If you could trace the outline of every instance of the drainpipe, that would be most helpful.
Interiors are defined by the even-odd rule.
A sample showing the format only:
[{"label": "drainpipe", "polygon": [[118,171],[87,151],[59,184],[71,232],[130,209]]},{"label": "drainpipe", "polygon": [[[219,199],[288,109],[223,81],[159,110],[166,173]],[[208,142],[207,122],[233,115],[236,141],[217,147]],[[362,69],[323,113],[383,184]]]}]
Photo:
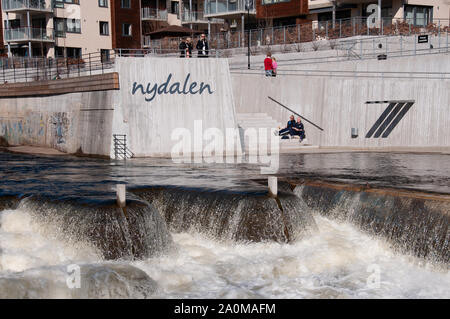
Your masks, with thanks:
[{"label": "drainpipe", "polygon": [[241,17],[242,33],[242,47],[244,47],[245,39],[245,28],[244,21],[245,23],[244,18],[244,14],[242,14]]},{"label": "drainpipe", "polygon": [[190,23],[191,21],[190,26],[191,30],[192,28],[192,20],[193,16],[192,11],[192,0],[189,0],[189,13]]},{"label": "drainpipe", "polygon": [[[27,17],[28,31],[29,35],[28,33],[29,39],[32,36],[32,32],[30,20],[30,13],[31,12],[27,11]],[[28,43],[29,49],[28,47],[29,51],[29,58],[33,57],[32,56],[32,50],[31,43],[30,39]]]},{"label": "drainpipe", "polygon": [[[7,28],[9,31],[10,32],[11,32],[10,29],[9,17],[9,13],[7,11],[6,15],[7,23]],[[10,43],[8,40],[7,44],[8,48],[8,57],[11,57],[11,50]]]},{"label": "drainpipe", "polygon": [[378,1],[378,27],[381,28],[381,3],[383,1],[379,0]]},{"label": "drainpipe", "polygon": [[[335,28],[336,12],[336,3],[337,2],[333,1],[332,14],[332,23],[333,29]],[[328,27],[328,22],[327,25]]]}]

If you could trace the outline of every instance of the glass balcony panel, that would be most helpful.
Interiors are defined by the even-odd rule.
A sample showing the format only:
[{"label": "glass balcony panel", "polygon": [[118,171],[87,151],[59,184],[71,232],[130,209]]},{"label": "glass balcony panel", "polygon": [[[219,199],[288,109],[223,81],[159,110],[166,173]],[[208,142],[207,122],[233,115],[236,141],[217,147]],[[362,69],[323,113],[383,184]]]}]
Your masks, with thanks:
[{"label": "glass balcony panel", "polygon": [[5,29],[4,35],[6,41],[53,41],[54,39],[53,34],[53,30],[49,29],[24,27],[20,28],[10,29]]},{"label": "glass balcony panel", "polygon": [[30,10],[28,9],[43,11],[53,11],[52,2],[51,0],[2,0],[2,8],[4,11],[15,10]]}]

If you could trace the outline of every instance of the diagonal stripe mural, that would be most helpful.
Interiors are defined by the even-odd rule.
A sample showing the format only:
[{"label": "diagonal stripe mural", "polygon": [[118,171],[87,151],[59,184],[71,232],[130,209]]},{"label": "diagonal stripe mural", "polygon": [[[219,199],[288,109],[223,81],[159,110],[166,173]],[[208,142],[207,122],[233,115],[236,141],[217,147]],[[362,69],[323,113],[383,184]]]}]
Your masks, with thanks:
[{"label": "diagonal stripe mural", "polygon": [[387,138],[398,124],[403,118],[413,105],[416,101],[401,100],[397,101],[367,101],[366,104],[374,104],[387,103],[389,104],[367,133],[365,137],[369,138],[373,137],[378,139],[381,135],[382,138]]}]

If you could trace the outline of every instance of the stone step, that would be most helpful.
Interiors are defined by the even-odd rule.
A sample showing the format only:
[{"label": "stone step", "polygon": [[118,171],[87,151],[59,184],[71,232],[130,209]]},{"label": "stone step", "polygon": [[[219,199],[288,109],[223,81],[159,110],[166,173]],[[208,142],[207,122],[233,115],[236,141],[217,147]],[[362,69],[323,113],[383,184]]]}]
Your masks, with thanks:
[{"label": "stone step", "polygon": [[270,118],[270,116],[266,113],[236,113],[236,117],[237,119],[260,118],[266,118],[264,117]]},{"label": "stone step", "polygon": [[238,123],[238,126],[242,127],[243,129],[248,128],[265,128],[270,129],[275,128],[273,129],[278,129],[278,123],[274,122],[272,122],[266,121],[268,122],[258,123]]}]

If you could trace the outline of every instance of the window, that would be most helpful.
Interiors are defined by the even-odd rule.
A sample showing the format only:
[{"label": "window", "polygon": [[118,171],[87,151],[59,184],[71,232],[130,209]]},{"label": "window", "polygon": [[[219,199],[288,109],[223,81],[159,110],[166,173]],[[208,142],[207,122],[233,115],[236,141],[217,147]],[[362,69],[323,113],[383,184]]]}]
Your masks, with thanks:
[{"label": "window", "polygon": [[77,19],[72,19],[54,18],[54,24],[55,36],[58,37],[65,37],[67,32],[68,33],[81,33],[81,20]]},{"label": "window", "polygon": [[64,47],[61,47],[55,46],[55,56],[56,58],[63,57],[64,57]]},{"label": "window", "polygon": [[66,19],[66,32],[71,33],[81,33],[81,20],[77,19]]},{"label": "window", "polygon": [[[262,0],[262,4],[265,5],[274,4],[284,2],[289,2],[292,0]],[[255,5],[251,6],[254,7],[254,6]]]},{"label": "window", "polygon": [[65,19],[58,18],[54,18],[54,23],[55,37],[65,37]]},{"label": "window", "polygon": [[110,62],[110,50],[106,49],[101,49],[101,59],[102,63],[109,62]]},{"label": "window", "polygon": [[80,4],[80,0],[55,0],[53,6],[56,8],[64,8],[64,3],[71,4]]},{"label": "window", "polygon": [[108,7],[108,0],[98,0],[98,3],[99,7]]},{"label": "window", "polygon": [[425,26],[431,23],[432,23],[432,21],[433,7],[421,6],[405,5],[404,10],[404,17],[406,21],[407,22],[416,26]]},{"label": "window", "polygon": [[122,35],[125,36],[132,36],[132,25],[130,24],[124,23],[122,26]]},{"label": "window", "polygon": [[12,19],[14,20],[9,20],[9,27],[8,26],[8,21],[4,19],[5,29],[11,29],[20,28],[20,19]]},{"label": "window", "polygon": [[108,22],[100,21],[99,23],[100,31],[100,35],[109,35],[109,24]]},{"label": "window", "polygon": [[66,48],[67,52],[67,57],[70,58],[81,58],[81,48],[76,48],[68,47]]},{"label": "window", "polygon": [[121,8],[131,8],[131,0],[121,0]]},{"label": "window", "polygon": [[172,14],[176,14],[179,19],[179,2],[175,1],[171,1],[171,12]]}]

